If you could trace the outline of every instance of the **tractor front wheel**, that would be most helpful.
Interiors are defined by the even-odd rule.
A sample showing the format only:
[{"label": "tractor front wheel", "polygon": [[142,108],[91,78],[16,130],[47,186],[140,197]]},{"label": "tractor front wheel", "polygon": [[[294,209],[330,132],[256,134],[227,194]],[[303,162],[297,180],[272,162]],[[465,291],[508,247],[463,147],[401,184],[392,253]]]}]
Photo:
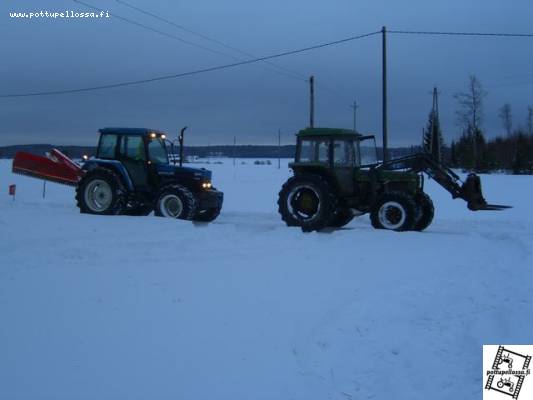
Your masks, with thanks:
[{"label": "tractor front wheel", "polygon": [[302,174],[290,178],[283,186],[279,193],[278,206],[278,210],[283,220],[289,226],[300,226],[303,231],[317,231],[329,226],[335,214],[337,199],[332,189],[325,179],[318,175],[306,174]]},{"label": "tractor front wheel", "polygon": [[377,201],[370,213],[370,219],[373,227],[377,229],[384,229],[398,231],[407,231],[413,229],[417,215],[417,208],[414,199],[409,194],[401,192],[389,192],[382,195]]},{"label": "tractor front wheel", "polygon": [[104,215],[115,215],[119,214],[123,211],[125,203],[125,195],[123,186],[119,177],[112,171],[108,169],[99,167],[87,172],[80,181],[76,189],[76,200],[81,213],[97,214]]},{"label": "tractor front wheel", "polygon": [[192,192],[182,185],[170,185],[163,188],[159,193],[156,199],[155,209],[154,212],[156,216],[179,219],[192,220],[195,214],[196,208],[196,200]]},{"label": "tractor front wheel", "polygon": [[422,231],[428,227],[431,223],[433,219],[434,215],[434,208],[433,203],[430,197],[425,193],[422,192],[415,196],[415,200],[419,213],[418,218],[414,226],[413,230],[418,231]]}]

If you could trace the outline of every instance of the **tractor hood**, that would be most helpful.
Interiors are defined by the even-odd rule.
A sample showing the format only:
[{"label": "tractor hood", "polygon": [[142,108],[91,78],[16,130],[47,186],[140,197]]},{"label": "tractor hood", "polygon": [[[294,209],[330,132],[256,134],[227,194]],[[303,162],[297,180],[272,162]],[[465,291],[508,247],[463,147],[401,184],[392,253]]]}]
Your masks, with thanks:
[{"label": "tractor hood", "polygon": [[211,171],[203,168],[192,168],[169,164],[159,164],[155,166],[159,175],[167,176],[172,175],[178,177],[186,178],[201,181],[210,181],[212,175]]}]

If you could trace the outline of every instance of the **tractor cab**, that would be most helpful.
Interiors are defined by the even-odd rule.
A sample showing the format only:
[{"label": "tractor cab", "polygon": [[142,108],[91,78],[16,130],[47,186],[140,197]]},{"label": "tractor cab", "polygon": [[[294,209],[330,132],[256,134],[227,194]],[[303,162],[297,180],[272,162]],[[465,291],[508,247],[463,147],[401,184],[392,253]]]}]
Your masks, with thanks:
[{"label": "tractor cab", "polygon": [[[289,165],[296,173],[303,172],[310,172],[324,175],[338,184],[336,185],[343,194],[349,195],[354,193],[356,179],[361,175],[368,176],[367,168],[377,163],[377,152],[374,136],[364,136],[352,130],[329,128],[308,128],[300,131],[297,135],[297,145],[295,161]],[[370,144],[366,145],[365,141]]]},{"label": "tractor cab", "polygon": [[327,128],[308,128],[300,131],[297,135],[297,147],[295,161],[291,166],[313,166],[331,168],[362,168],[369,167],[378,163],[377,150],[375,139],[373,135],[364,136],[353,130]]},{"label": "tractor cab", "polygon": [[189,185],[196,186],[200,189],[211,188],[211,172],[204,169],[189,168],[176,165],[170,162],[166,142],[166,134],[160,131],[141,128],[105,128],[99,130],[100,136],[95,160],[90,160],[84,168],[90,168],[94,165],[108,164],[119,170],[120,175],[124,176],[128,187],[132,190],[141,191],[152,191],[154,186],[159,186],[170,178],[174,179],[178,178]]}]

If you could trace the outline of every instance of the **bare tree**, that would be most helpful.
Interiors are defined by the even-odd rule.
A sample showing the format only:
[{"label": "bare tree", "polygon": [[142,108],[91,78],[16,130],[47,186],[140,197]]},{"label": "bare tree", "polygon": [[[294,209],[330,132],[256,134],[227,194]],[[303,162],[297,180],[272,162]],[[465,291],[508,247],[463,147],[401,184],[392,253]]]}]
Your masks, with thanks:
[{"label": "bare tree", "polygon": [[473,74],[469,78],[468,90],[465,92],[456,93],[454,97],[458,102],[460,107],[456,112],[459,125],[467,129],[469,128],[476,129],[480,127],[483,117],[483,109],[482,111],[483,100],[487,93],[483,88],[478,79]]},{"label": "bare tree", "polygon": [[474,165],[474,169],[476,169],[478,165],[478,158],[477,143],[483,116],[483,100],[487,93],[483,88],[481,84],[474,74],[469,77],[468,91],[464,92],[461,92],[454,95],[454,98],[459,102],[459,108],[456,112],[458,120],[458,124],[464,128],[464,130],[470,134],[472,139],[472,146]]},{"label": "bare tree", "polygon": [[527,108],[527,132],[529,135],[533,135],[533,107],[529,106]]},{"label": "bare tree", "polygon": [[501,119],[508,138],[512,135],[512,117],[511,106],[509,103],[505,103],[500,109],[499,116]]}]

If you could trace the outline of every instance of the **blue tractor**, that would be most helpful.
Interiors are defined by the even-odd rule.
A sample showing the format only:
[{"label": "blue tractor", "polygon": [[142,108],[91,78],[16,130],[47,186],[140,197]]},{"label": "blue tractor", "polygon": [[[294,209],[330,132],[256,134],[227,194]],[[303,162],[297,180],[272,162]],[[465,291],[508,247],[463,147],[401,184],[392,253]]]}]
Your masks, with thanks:
[{"label": "blue tractor", "polygon": [[[76,188],[77,205],[82,213],[106,215],[148,215],[153,211],[156,216],[207,222],[213,221],[219,215],[223,201],[223,194],[212,186],[211,171],[204,169],[190,168],[179,165],[170,162],[166,143],[166,135],[159,131],[140,128],[105,128],[99,130],[100,136],[96,156],[86,161],[82,168],[84,172]],[[180,155],[183,148],[183,129],[180,138]]]}]

